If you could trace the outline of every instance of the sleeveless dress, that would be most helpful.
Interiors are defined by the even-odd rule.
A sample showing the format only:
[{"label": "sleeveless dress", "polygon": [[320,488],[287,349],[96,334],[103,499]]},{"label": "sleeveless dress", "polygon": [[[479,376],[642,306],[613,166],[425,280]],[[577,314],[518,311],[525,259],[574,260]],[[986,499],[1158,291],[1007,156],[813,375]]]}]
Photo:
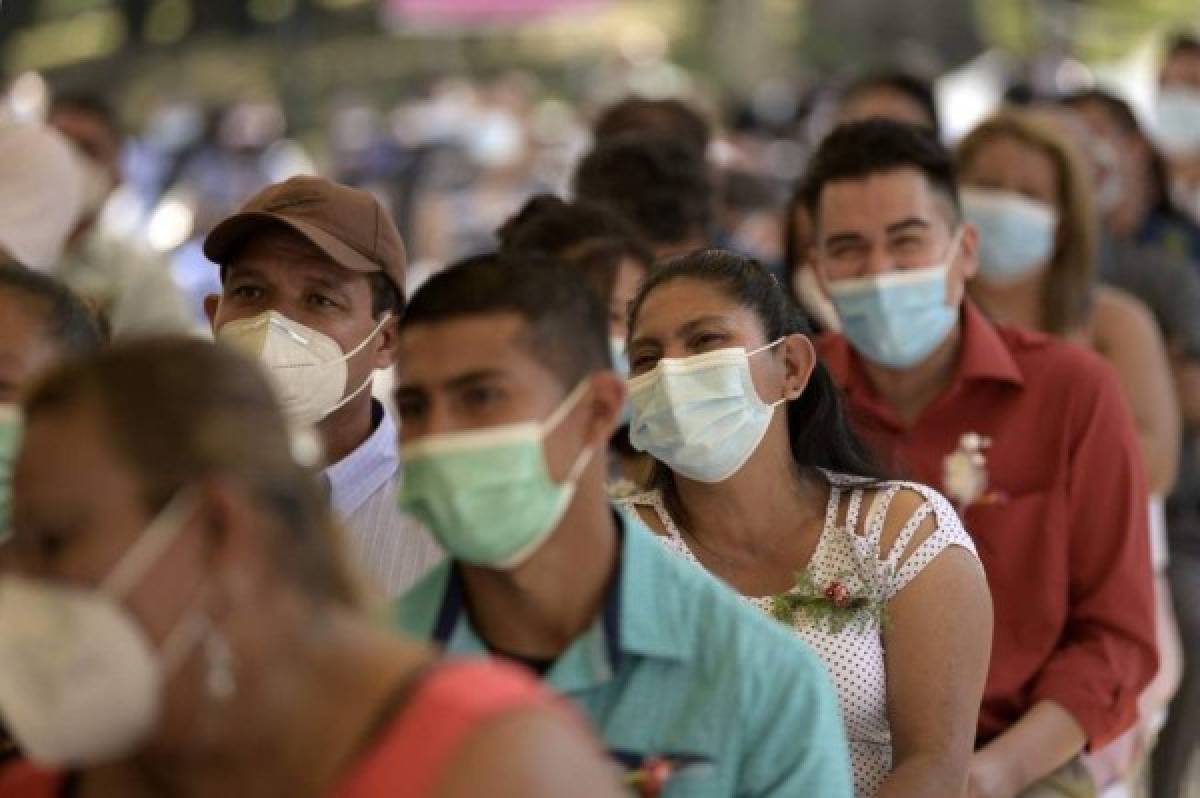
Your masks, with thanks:
[{"label": "sleeveless dress", "polygon": [[[419,682],[396,716],[386,725],[369,750],[350,767],[342,783],[329,794],[331,798],[426,798],[432,794],[461,746],[481,727],[510,712],[551,706],[574,718],[573,711],[524,670],[506,664],[484,660],[465,659],[438,665]],[[77,781],[73,774],[44,770],[21,760],[0,769],[0,796],[7,798],[69,798]]]},{"label": "sleeveless dress", "polygon": [[[925,485],[897,481],[873,482],[854,476],[825,473],[832,486],[821,535],[807,569],[818,586],[840,580],[853,594],[867,593],[887,603],[949,546],[959,546],[975,554],[974,546],[949,501]],[[877,793],[892,767],[892,748],[887,706],[885,651],[881,630],[875,625],[850,624],[837,633],[797,612],[793,629],[825,662],[838,693],[853,766],[856,798],[870,798]],[[661,493],[652,490],[619,501],[626,509],[649,508],[658,518],[667,534],[659,538],[667,547],[700,566],[668,512]],[[890,551],[880,552],[881,539],[892,500],[903,490],[916,492],[925,500],[907,520]],[[918,529],[931,515],[936,529],[904,561],[900,561]],[[765,613],[772,613],[772,596],[743,598]],[[863,520],[864,485],[877,494]],[[843,497],[847,495],[845,523],[837,524]]]}]

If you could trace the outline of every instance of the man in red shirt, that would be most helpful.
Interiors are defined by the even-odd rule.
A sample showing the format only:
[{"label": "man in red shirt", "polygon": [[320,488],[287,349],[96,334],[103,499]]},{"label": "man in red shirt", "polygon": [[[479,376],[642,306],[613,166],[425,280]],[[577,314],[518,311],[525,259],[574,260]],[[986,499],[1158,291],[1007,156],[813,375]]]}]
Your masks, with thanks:
[{"label": "man in red shirt", "polygon": [[916,127],[882,119],[839,127],[817,151],[804,185],[804,199],[816,224],[815,262],[819,278],[838,311],[844,332],[820,342],[821,355],[847,393],[856,423],[894,469],[940,489],[957,503],[985,566],[994,598],[996,619],[991,667],[979,721],[978,748],[971,770],[971,796],[1079,795],[1063,785],[1085,775],[1076,756],[1085,745],[1098,749],[1134,723],[1137,696],[1157,670],[1151,576],[1147,538],[1147,493],[1134,430],[1115,377],[1094,354],[1046,336],[995,326],[965,297],[965,283],[976,271],[977,232],[961,218],[952,159],[931,134]]}]

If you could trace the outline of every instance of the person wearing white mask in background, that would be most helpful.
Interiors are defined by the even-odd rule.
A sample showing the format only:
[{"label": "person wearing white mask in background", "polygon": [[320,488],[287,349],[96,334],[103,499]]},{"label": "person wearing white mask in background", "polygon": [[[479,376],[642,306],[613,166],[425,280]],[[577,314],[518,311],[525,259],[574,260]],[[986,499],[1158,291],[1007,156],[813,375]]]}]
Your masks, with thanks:
[{"label": "person wearing white mask in background", "polygon": [[381,403],[370,395],[374,371],[391,366],[396,352],[396,322],[403,307],[406,263],[404,244],[387,212],[371,194],[320,178],[298,177],[267,187],[212,230],[203,244],[206,256],[221,267],[222,295],[208,297],[205,304],[216,338],[262,360],[290,420],[300,431],[315,425],[327,464],[324,474],[336,514],[347,528],[359,564],[387,596],[395,595],[410,585],[443,556],[426,531],[397,508],[394,497],[399,468],[395,425]]},{"label": "person wearing white mask in background", "polygon": [[1111,369],[1090,351],[1034,332],[993,325],[966,295],[965,283],[978,272],[978,230],[963,220],[954,160],[931,134],[915,126],[878,118],[840,127],[818,147],[804,180],[803,197],[815,224],[814,262],[821,282],[836,306],[844,333],[820,339],[818,353],[848,397],[852,421],[886,463],[939,490],[955,502],[987,572],[996,611],[991,661],[980,714],[968,793],[972,798],[1095,795],[1095,784],[1078,756],[1085,744],[1100,749],[1136,723],[1138,697],[1157,669],[1144,467],[1129,412]]},{"label": "person wearing white mask in background", "polygon": [[44,273],[51,273],[57,267],[67,240],[82,214],[84,199],[84,176],[70,143],[58,132],[43,126],[0,120],[0,253],[23,266]]},{"label": "person wearing white mask in background", "polygon": [[122,139],[115,113],[101,98],[83,94],[66,94],[54,97],[46,122],[72,142],[74,154],[83,175],[83,211],[71,234],[63,258],[53,272],[95,307],[104,325],[110,330],[113,338],[192,331],[195,326],[166,260],[127,238],[102,229],[101,214],[109,198],[121,181],[120,159]]},{"label": "person wearing white mask in background", "polygon": [[1169,589],[1165,578],[1166,544],[1163,498],[1171,491],[1178,470],[1182,421],[1162,336],[1145,306],[1136,298],[1112,286],[1096,283],[1095,270],[1099,240],[1087,165],[1051,115],[1010,109],[982,123],[961,142],[958,153],[964,217],[979,229],[979,275],[967,286],[971,296],[995,321],[1055,335],[1093,349],[1114,368],[1137,426],[1153,499],[1149,509],[1156,576],[1157,631],[1160,653],[1160,671],[1142,697],[1142,725],[1114,748],[1088,761],[1102,786],[1132,773],[1134,756],[1152,740],[1180,678],[1180,653]]},{"label": "person wearing white mask in background", "polygon": [[710,249],[661,263],[639,292],[630,313],[631,443],[658,459],[652,490],[624,501],[668,548],[727,582],[759,610],[783,621],[819,654],[833,676],[842,707],[858,796],[959,795],[965,786],[991,639],[991,607],[986,582],[973,546],[949,502],[925,486],[883,479],[846,418],[843,396],[823,365],[816,361],[807,330],[781,288],[758,262],[729,252]]},{"label": "person wearing white mask in background", "polygon": [[[1154,129],[1157,141],[1167,157],[1171,168],[1170,194],[1176,205],[1188,213],[1193,221],[1200,225],[1200,34],[1181,32],[1171,37],[1166,44],[1154,111]],[[1200,260],[1200,241],[1193,240],[1193,257]]]}]

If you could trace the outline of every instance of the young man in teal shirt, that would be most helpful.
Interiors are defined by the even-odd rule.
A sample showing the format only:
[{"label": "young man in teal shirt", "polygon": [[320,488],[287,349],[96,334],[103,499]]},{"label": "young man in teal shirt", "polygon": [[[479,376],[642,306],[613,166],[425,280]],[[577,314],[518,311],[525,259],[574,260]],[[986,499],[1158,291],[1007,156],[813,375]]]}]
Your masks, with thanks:
[{"label": "young man in teal shirt", "polygon": [[440,642],[452,654],[489,653],[527,664],[586,712],[631,782],[669,772],[665,798],[752,796],[851,796],[851,779],[837,701],[821,663],[789,631],[751,608],[708,575],[669,552],[637,520],[614,511],[605,494],[606,445],[620,418],[625,385],[612,369],[604,312],[579,280],[561,266],[485,256],[469,260],[433,278],[413,297],[401,326],[396,395],[405,470],[400,502],[428,525],[451,557],[396,603],[395,624],[408,634]]}]

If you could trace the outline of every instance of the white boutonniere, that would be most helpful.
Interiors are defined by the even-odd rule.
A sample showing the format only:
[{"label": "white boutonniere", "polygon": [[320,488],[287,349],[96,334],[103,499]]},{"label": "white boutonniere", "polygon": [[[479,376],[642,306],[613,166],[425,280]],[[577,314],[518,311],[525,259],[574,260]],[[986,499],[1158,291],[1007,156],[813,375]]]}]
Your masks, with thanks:
[{"label": "white boutonniere", "polygon": [[943,484],[945,493],[954,503],[960,514],[974,504],[995,503],[1003,500],[1003,494],[989,491],[989,478],[985,451],[991,444],[991,439],[974,432],[967,432],[960,437],[958,448],[943,460]]}]

